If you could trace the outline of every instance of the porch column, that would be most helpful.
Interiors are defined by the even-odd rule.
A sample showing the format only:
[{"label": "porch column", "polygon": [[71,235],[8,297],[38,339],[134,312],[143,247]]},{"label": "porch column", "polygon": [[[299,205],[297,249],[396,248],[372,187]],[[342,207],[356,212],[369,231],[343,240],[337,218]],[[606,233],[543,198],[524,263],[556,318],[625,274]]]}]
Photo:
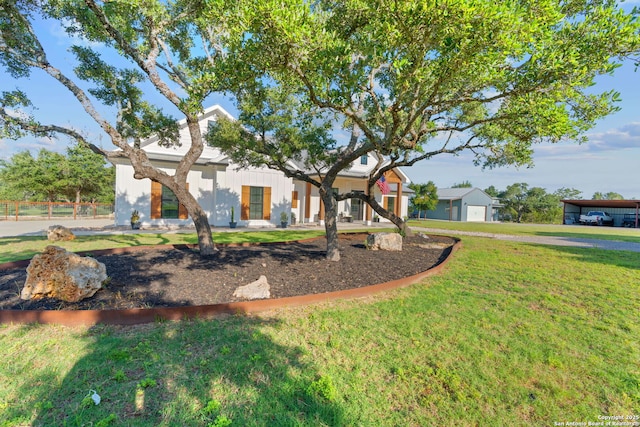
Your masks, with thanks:
[{"label": "porch column", "polygon": [[310,223],[312,219],[311,216],[311,190],[312,188],[311,183],[306,182],[306,193],[305,198],[304,215],[305,221],[303,222]]},{"label": "porch column", "polygon": [[397,185],[396,201],[395,206],[395,213],[398,217],[402,217],[401,212],[402,214],[402,184],[400,181]]},{"label": "porch column", "polygon": [[325,207],[323,202],[321,198],[320,199],[320,204],[319,217],[319,221],[320,225],[324,225],[325,213]]},{"label": "porch column", "polygon": [[[367,203],[364,204],[366,205],[365,212],[365,223],[368,227],[372,225],[372,210],[371,206]],[[368,196],[371,189],[368,186],[368,182],[369,181],[365,180],[365,192]]]}]

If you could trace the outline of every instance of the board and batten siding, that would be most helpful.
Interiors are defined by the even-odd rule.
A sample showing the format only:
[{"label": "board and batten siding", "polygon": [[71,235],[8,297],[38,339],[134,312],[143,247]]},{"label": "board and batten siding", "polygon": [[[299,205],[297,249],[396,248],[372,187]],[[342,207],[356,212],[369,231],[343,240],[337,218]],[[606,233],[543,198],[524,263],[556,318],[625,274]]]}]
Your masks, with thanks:
[{"label": "board and batten siding", "polygon": [[[291,212],[291,200],[294,189],[292,180],[283,176],[281,172],[266,168],[243,170],[229,168],[225,171],[221,170],[217,172],[217,187],[214,225],[228,225],[230,218],[230,210],[233,205],[235,209],[235,219],[241,227],[255,220],[247,220],[242,210],[243,188],[255,187],[270,188],[270,200],[269,217],[262,220],[275,224],[280,224],[280,215],[283,211],[289,216]],[[266,213],[268,207],[264,206],[263,209]]]},{"label": "board and batten siding", "polygon": [[[181,219],[152,219],[152,181],[148,179],[138,180],[134,178],[133,168],[129,163],[116,163],[116,181],[115,226],[129,225],[132,211],[138,209],[142,225],[184,226],[192,223],[191,219],[182,212]],[[207,214],[211,222],[215,200],[214,199],[215,181],[216,175],[214,167],[195,165],[188,174],[187,181],[189,190]],[[169,162],[153,162],[153,164],[168,173],[175,173]]]}]

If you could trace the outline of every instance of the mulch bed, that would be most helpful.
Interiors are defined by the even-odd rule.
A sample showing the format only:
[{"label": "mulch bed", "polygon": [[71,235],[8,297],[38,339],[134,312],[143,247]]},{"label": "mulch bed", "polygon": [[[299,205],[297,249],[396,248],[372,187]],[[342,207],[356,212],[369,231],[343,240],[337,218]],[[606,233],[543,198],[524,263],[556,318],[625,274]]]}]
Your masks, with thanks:
[{"label": "mulch bed", "polygon": [[325,261],[326,240],[322,238],[301,242],[247,246],[222,246],[217,256],[209,259],[200,258],[196,249],[184,247],[165,249],[150,248],[143,251],[96,256],[95,258],[106,265],[109,282],[91,298],[75,303],[69,303],[48,299],[21,301],[20,294],[26,278],[26,268],[0,271],[0,309],[35,310],[62,310],[117,309],[195,306],[239,301],[232,295],[236,288],[254,281],[262,275],[266,276],[271,289],[271,299],[336,291],[367,286],[407,277],[427,270],[441,263],[448,256],[455,239],[442,236],[417,236],[405,238],[402,252],[368,251],[364,245],[366,234],[340,235],[339,244],[342,259],[338,262]]}]

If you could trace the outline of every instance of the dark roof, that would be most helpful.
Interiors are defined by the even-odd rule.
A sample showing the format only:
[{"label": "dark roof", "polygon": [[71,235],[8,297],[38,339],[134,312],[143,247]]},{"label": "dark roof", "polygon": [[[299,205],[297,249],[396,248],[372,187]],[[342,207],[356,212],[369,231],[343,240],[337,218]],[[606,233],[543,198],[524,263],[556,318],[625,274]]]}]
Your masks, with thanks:
[{"label": "dark roof", "polygon": [[591,207],[614,208],[640,208],[640,200],[562,200],[563,203],[572,205],[580,207]]}]

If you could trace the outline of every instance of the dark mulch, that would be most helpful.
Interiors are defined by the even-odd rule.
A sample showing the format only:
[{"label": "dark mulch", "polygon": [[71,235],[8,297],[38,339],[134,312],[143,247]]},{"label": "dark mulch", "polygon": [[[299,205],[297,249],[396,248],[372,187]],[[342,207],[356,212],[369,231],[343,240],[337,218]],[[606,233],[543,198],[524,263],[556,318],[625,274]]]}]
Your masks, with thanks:
[{"label": "dark mulch", "polygon": [[321,238],[305,242],[237,247],[222,247],[218,255],[210,259],[200,259],[197,251],[189,248],[157,249],[120,254],[96,256],[97,260],[105,264],[111,281],[91,298],[77,303],[67,303],[49,299],[23,301],[18,297],[26,279],[25,268],[0,271],[0,309],[23,309],[40,310],[63,309],[69,310],[98,309],[119,309],[203,305],[238,301],[232,294],[236,288],[254,281],[261,275],[266,276],[271,289],[271,297],[276,298],[328,292],[372,285],[402,278],[428,270],[445,260],[455,242],[452,238],[437,236],[405,238],[402,252],[376,251],[366,250],[364,246],[365,235],[340,235],[341,262],[325,261],[326,240]]}]

